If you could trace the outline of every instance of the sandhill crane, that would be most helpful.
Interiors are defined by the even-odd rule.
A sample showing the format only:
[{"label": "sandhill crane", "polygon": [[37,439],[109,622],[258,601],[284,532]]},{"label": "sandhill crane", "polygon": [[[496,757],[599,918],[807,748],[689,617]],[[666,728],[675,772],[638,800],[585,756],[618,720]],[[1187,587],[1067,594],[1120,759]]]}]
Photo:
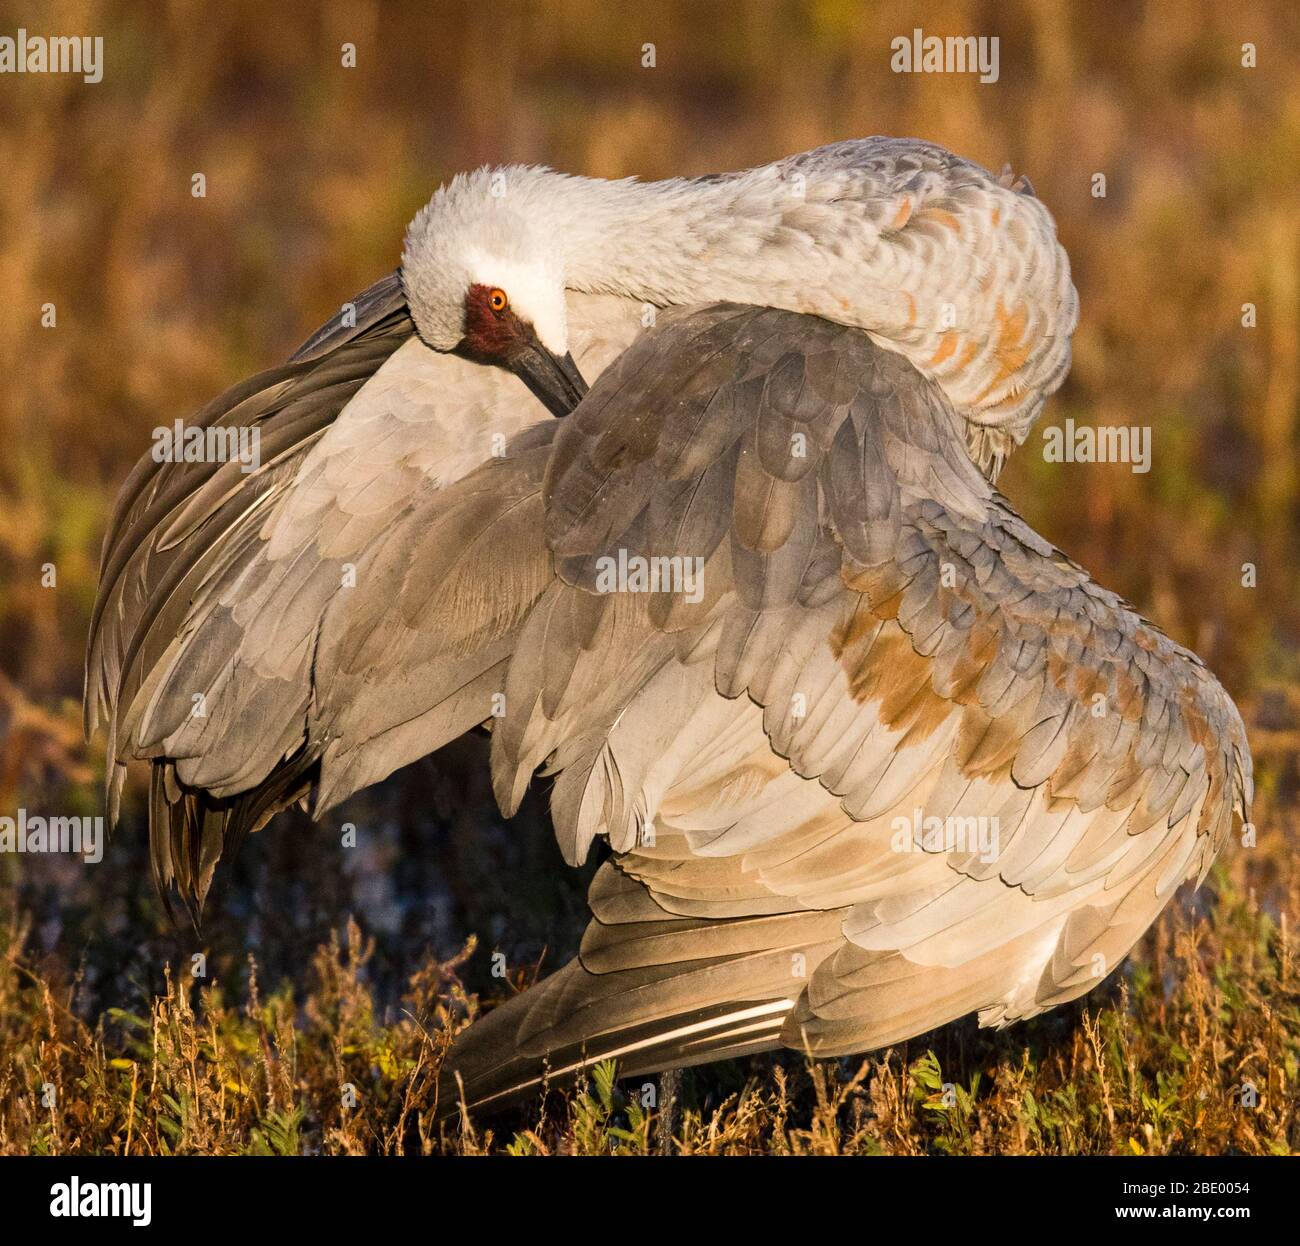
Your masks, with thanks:
[{"label": "sandhill crane", "polygon": [[263,468],[246,477],[224,465],[140,466],[125,488],[108,535],[88,665],[87,714],[107,710],[112,757],[153,759],[151,834],[156,876],[198,907],[222,852],[296,798],[320,812],[465,730],[487,722],[497,799],[511,813],[538,768],[555,776],[552,812],[565,859],[579,863],[597,838],[612,850],[590,888],[592,919],[577,960],[467,1029],[450,1052],[447,1099],[491,1106],[609,1056],[629,1075],[788,1045],[822,1055],[870,1050],[973,1012],[1002,1026],[1082,994],[1116,967],[1184,879],[1203,875],[1251,801],[1250,755],[1236,707],[1201,664],[1023,524],[992,482],[1067,371],[1077,300],[1050,216],[1028,187],[918,141],[873,139],[835,145],[743,173],[661,183],[602,182],[523,167],[458,176],[411,224],[401,270],[358,301],[356,324],[332,323],[285,366],[233,389],[198,418],[262,429]]}]

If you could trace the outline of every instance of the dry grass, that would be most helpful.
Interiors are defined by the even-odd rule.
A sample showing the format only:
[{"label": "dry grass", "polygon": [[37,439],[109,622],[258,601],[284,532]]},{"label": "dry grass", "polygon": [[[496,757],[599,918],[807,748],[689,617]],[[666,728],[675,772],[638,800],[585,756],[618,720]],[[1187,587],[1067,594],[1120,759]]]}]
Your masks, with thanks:
[{"label": "dry grass", "polygon": [[[682,1154],[1281,1154],[1300,1146],[1300,976],[1293,936],[1300,894],[1293,892],[1277,925],[1248,898],[1225,889],[1210,914],[1193,919],[1171,911],[1148,937],[1143,958],[1089,1003],[999,1034],[959,1026],[859,1061],[819,1062],[779,1056],[687,1075],[671,1149]],[[587,1086],[549,1098],[511,1121],[436,1128],[437,1072],[447,1042],[478,1008],[456,975],[463,958],[423,964],[410,978],[398,1020],[381,1024],[365,979],[370,947],[354,922],[345,936],[317,949],[299,996],[288,982],[263,995],[253,965],[237,1001],[222,985],[171,975],[147,1016],[111,1008],[89,1023],[79,1015],[77,981],[55,986],[25,964],[20,931],[10,930],[0,983],[0,1153],[97,1154],[642,1153],[660,1145],[658,1114],[643,1107],[647,1086],[618,1086],[612,1066],[599,1066]]]}]

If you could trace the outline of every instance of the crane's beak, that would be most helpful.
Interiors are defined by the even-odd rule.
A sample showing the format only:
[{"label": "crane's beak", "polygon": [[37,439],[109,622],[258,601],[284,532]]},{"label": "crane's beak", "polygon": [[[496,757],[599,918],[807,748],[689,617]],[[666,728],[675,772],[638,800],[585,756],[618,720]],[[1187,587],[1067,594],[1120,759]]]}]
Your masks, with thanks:
[{"label": "crane's beak", "polygon": [[561,358],[548,350],[535,338],[510,359],[510,367],[539,400],[558,418],[570,413],[588,392],[588,387],[570,353]]}]

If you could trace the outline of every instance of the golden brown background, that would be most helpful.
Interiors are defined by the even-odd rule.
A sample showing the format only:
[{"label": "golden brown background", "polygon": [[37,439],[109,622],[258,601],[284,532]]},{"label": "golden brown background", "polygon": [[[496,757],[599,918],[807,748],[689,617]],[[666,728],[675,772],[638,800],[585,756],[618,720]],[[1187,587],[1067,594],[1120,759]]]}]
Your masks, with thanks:
[{"label": "golden brown background", "polygon": [[[529,161],[596,176],[656,178],[745,167],[838,139],[881,133],[933,139],[996,170],[1009,161],[1051,209],[1072,260],[1082,307],[1072,374],[1044,421],[1151,426],[1153,470],[1044,463],[1040,430],[1012,460],[1000,486],[1037,529],[1208,661],[1243,707],[1257,756],[1259,849],[1228,854],[1232,884],[1276,912],[1291,881],[1300,715],[1300,562],[1297,557],[1300,312],[1300,10],[1288,0],[1187,3],[890,3],[439,0],[430,4],[0,3],[0,34],[103,34],[105,78],[0,75],[0,806],[96,808],[101,744],[79,745],[80,661],[102,531],[115,491],[157,426],[187,415],[236,379],[279,361],[346,299],[396,264],[406,222],[443,178],[479,163]],[[569,882],[542,892],[525,935],[489,915],[511,903],[506,883],[474,870],[473,825],[455,813],[473,758],[453,758],[395,780],[403,800],[443,811],[432,840],[400,818],[401,835],[325,903],[315,883],[275,906],[318,905],[300,926],[320,932],[421,851],[433,857],[452,893],[450,922],[509,946],[566,946],[553,928],[581,905]],[[34,950],[59,962],[77,958],[77,938],[101,938],[110,884],[56,874],[0,861],[0,917],[36,929]],[[927,33],[999,36],[1000,80],[890,72],[890,40],[919,26]],[[142,887],[131,888],[112,928],[125,939],[146,926],[165,954],[179,948]],[[303,868],[305,825],[251,848],[259,875]],[[138,810],[100,871],[140,870]],[[226,936],[236,953],[253,920],[271,923],[253,892]],[[521,852],[530,869],[550,851],[498,826],[502,853]],[[380,820],[396,798],[379,793],[365,809]],[[45,302],[57,305],[57,328],[39,327]],[[341,66],[342,43],[357,44],[357,68]],[[53,562],[59,587],[41,587],[40,566]],[[1258,67],[1242,68],[1243,42],[1257,45]],[[193,173],[206,175],[207,198],[190,197]],[[1242,587],[1242,564],[1257,565],[1258,587]],[[655,44],[657,66],[642,69],[642,44]],[[1258,327],[1240,324],[1246,302],[1257,306]],[[1107,176],[1106,198],[1092,197],[1095,173]],[[394,975],[408,948],[394,943]]]},{"label": "golden brown background", "polygon": [[[1155,468],[1145,477],[1120,466],[1047,466],[1036,435],[1004,478],[1004,489],[1046,534],[1201,653],[1242,697],[1297,672],[1297,355],[1300,350],[1300,21],[1290,3],[1001,3],[871,4],[848,0],[736,3],[484,0],[384,5],[364,2],[319,5],[228,3],[0,5],[0,28],[104,33],[106,72],[98,86],[51,75],[0,78],[0,480],[0,645],[5,673],[42,701],[72,694],[105,507],[154,426],[185,416],[238,377],[278,361],[346,298],[396,263],[406,221],[444,177],[482,163],[528,161],[598,176],[655,178],[744,167],[836,139],[880,133],[927,137],[991,167],[1023,170],[1055,214],[1082,299],[1073,373],[1046,419],[1152,425]],[[889,41],[919,25],[927,32],[1000,36],[1001,78],[891,73]],[[57,563],[60,591],[42,590],[34,566]],[[1240,565],[1258,563],[1259,588],[1242,590]],[[40,328],[42,303],[57,304],[58,328]],[[1241,43],[1257,44],[1258,68],[1241,68]],[[340,66],[342,42],[358,45],[357,68]],[[1240,326],[1242,303],[1257,304],[1258,328]],[[192,173],[206,174],[207,199],[190,197]],[[641,69],[642,43],[655,43],[657,67]],[[1096,172],[1107,175],[1107,198],[1090,194]]]}]

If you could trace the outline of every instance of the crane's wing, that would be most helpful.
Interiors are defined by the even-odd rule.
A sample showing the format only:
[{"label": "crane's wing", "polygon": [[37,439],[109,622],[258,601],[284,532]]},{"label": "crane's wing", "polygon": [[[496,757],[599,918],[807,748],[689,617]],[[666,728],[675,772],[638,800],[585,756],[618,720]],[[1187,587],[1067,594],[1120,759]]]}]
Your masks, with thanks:
[{"label": "crane's wing", "polygon": [[469,1029],[450,1053],[448,1094],[490,1103],[537,1082],[544,1060],[553,1076],[613,1055],[629,1074],[786,1045],[827,1055],[880,1047],[977,1010],[984,1024],[1005,1024],[1081,994],[1114,969],[1184,879],[1202,876],[1251,800],[1251,762],[1241,721],[1230,699],[1202,665],[1028,528],[968,459],[961,420],[935,385],[860,334],[787,312],[724,306],[691,315],[670,314],[616,363],[558,433],[546,477],[547,531],[559,572],[522,629],[508,670],[506,715],[493,735],[494,782],[509,809],[539,764],[558,774],[552,801],[560,844],[573,862],[601,835],[615,850],[590,889],[593,917],[578,959]]},{"label": "crane's wing", "polygon": [[246,542],[268,509],[287,490],[308,451],[342,409],[389,356],[414,333],[398,277],[392,273],[358,296],[351,308],[324,326],[285,365],[262,372],[227,390],[188,421],[188,428],[256,431],[261,466],[250,474],[236,457],[170,461],[146,451],[120,490],[102,548],[97,599],[92,614],[86,662],[84,708],[88,736],[105,716],[110,728],[110,793],[114,814],[123,771],[113,746],[119,708],[131,702],[144,676],[184,619],[190,593],[222,551]]},{"label": "crane's wing", "polygon": [[[219,857],[278,810],[311,792],[317,812],[487,718],[507,635],[548,576],[537,493],[551,418],[514,375],[428,350],[416,337],[395,278],[357,300],[356,328],[328,325],[286,366],[241,385],[203,412],[201,422],[255,427],[260,434],[261,469],[245,475],[239,463],[139,467],[125,490],[105,546],[104,572],[88,661],[87,704],[108,710],[111,756],[120,764],[131,756],[152,758],[151,840],[154,870],[165,896],[173,883],[194,914],[200,908]],[[578,315],[574,354],[594,370],[624,345],[617,335],[585,333]]]}]

